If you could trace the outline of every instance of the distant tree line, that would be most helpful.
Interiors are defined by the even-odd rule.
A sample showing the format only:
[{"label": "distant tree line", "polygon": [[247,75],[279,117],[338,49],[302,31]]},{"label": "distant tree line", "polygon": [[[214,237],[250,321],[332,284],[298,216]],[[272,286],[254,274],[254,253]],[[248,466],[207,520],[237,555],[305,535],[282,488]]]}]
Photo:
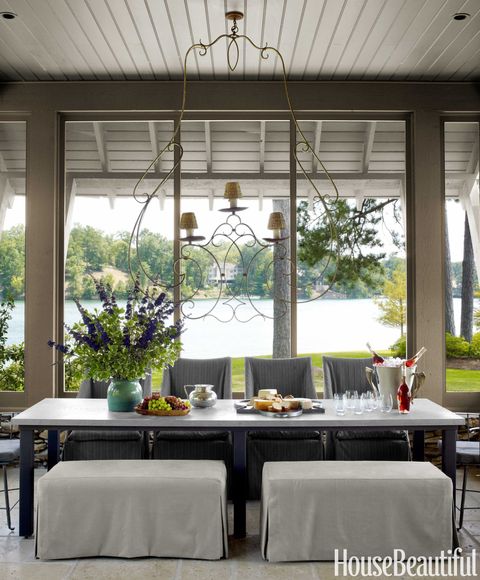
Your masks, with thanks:
[{"label": "distant tree line", "polygon": [[[92,276],[100,277],[114,288],[118,298],[126,298],[131,283],[128,264],[128,252],[130,233],[126,231],[109,234],[90,226],[75,225],[70,232],[65,271],[66,298],[92,299],[96,297],[95,286]],[[332,289],[339,296],[349,298],[369,298],[382,294],[385,278],[390,279],[399,262],[404,260],[395,257],[387,258],[377,256],[373,259],[357,263],[345,260],[342,272]],[[21,224],[3,232],[0,241],[0,283],[2,296],[20,299],[24,297],[25,230]],[[139,237],[138,246],[143,266],[149,275],[158,276],[160,280],[169,285],[173,284],[173,242],[159,234],[144,230]],[[186,296],[199,287],[200,291],[197,297],[215,296],[215,282],[208,277],[213,261],[209,253],[193,248],[189,249],[191,259],[185,261],[183,291]],[[249,271],[249,292],[255,296],[266,298],[271,297],[271,267],[272,255],[268,250],[258,255]],[[319,274],[319,267],[308,262],[313,260],[306,252],[300,252],[301,259],[298,264],[298,285],[301,298],[315,293],[315,283]],[[239,254],[230,252],[226,255],[228,248],[226,244],[214,249],[216,258],[221,265],[226,261],[237,267],[237,276],[228,283],[235,291],[244,283],[242,262]],[[243,259],[247,264],[258,251],[258,247],[244,248]],[[351,276],[350,268],[362,269],[362,276]]]}]

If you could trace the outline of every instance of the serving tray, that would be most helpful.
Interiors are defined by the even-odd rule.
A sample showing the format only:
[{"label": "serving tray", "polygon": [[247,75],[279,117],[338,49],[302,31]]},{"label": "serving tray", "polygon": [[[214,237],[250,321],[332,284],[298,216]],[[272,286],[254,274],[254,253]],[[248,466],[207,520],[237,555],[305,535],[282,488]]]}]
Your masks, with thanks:
[{"label": "serving tray", "polygon": [[302,414],[320,413],[319,414],[325,413],[325,409],[322,402],[319,400],[312,401],[313,405],[313,409],[301,409],[284,412],[263,411],[255,409],[250,403],[249,398],[244,400],[241,400],[235,403],[236,412],[240,414],[259,414],[279,418],[286,418],[298,416]]}]

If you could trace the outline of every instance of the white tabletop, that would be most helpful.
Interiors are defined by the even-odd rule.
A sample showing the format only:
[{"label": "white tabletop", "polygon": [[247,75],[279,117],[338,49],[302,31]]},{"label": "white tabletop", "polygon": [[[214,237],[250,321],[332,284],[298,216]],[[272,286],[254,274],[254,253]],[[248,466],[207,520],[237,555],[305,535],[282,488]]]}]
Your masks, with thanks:
[{"label": "white tabletop", "polygon": [[173,417],[145,416],[134,413],[109,413],[106,399],[62,398],[50,398],[43,400],[17,415],[12,420],[13,424],[23,427],[54,427],[59,429],[76,427],[93,428],[137,428],[146,430],[165,427],[196,428],[233,428],[238,427],[253,428],[271,427],[278,428],[302,427],[329,428],[336,427],[340,429],[357,428],[408,428],[451,427],[464,425],[464,418],[427,399],[416,399],[409,414],[402,414],[394,410],[390,413],[374,411],[360,415],[349,413],[343,416],[336,416],[333,400],[324,400],[325,414],[313,413],[305,413],[298,417],[285,419],[279,419],[256,414],[237,414],[233,400],[218,400],[214,407],[201,409],[195,407],[187,416]]}]

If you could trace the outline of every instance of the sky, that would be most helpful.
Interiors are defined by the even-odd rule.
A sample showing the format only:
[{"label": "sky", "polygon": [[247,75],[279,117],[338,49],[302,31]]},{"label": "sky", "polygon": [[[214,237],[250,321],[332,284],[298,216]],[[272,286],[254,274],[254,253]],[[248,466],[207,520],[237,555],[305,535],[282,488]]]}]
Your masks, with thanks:
[{"label": "sky", "polygon": [[[78,196],[75,201],[72,225],[77,223],[91,226],[111,234],[121,231],[131,231],[142,206],[131,198],[116,198],[114,210],[110,209],[107,197],[90,198]],[[228,204],[222,199],[215,199],[213,211],[209,211],[208,199],[196,200],[189,198],[182,203],[182,211],[195,211],[199,227],[197,234],[208,236],[212,233],[215,226],[220,224],[226,215],[216,210]],[[169,239],[173,239],[173,200],[167,198],[162,212],[156,199],[152,201],[143,221],[143,226],[151,231],[160,232]],[[447,205],[448,222],[452,262],[462,261],[463,256],[463,242],[464,214],[460,204],[449,201]],[[258,202],[241,200],[241,205],[250,207],[241,214],[242,220],[250,225],[259,238],[268,236],[267,223],[269,214],[272,210],[271,200],[264,198],[263,209],[259,210]],[[6,210],[5,229],[25,221],[25,196],[16,196],[12,209]],[[385,250],[387,254],[396,253],[396,249],[392,244],[385,242]]]}]

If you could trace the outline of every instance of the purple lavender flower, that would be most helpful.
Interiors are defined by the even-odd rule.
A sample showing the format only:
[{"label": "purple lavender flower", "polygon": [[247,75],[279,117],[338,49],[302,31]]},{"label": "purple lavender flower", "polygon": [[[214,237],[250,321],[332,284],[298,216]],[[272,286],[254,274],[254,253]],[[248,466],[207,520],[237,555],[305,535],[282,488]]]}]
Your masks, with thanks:
[{"label": "purple lavender flower", "polygon": [[129,294],[127,301],[126,307],[126,311],[125,316],[126,320],[130,320],[132,315],[133,310],[132,306],[133,298],[132,294]]},{"label": "purple lavender flower", "polygon": [[99,320],[95,321],[95,326],[99,336],[103,344],[105,345],[110,344],[111,340],[107,333],[100,322]]},{"label": "purple lavender flower", "polygon": [[139,298],[138,297],[141,292],[140,281],[138,274],[135,280],[133,292],[135,298]]},{"label": "purple lavender flower", "polygon": [[95,327],[95,326],[92,320],[87,311],[83,308],[78,300],[79,299],[74,299],[76,305],[82,317],[83,324],[84,323],[87,327],[87,333],[93,336],[96,334]]},{"label": "purple lavender flower", "polygon": [[101,282],[97,281],[95,281],[95,286],[100,299],[101,300],[104,307],[109,305],[109,298],[106,290],[104,286]]},{"label": "purple lavender flower", "polygon": [[64,354],[69,354],[70,352],[70,350],[68,346],[61,344],[56,344],[55,347],[56,349]]},{"label": "purple lavender flower", "polygon": [[69,333],[77,342],[81,344],[85,344],[95,351],[98,351],[100,347],[96,341],[92,337],[88,335],[83,335],[79,332],[75,331],[66,325],[65,327]]},{"label": "purple lavender flower", "polygon": [[55,342],[51,340],[48,340],[47,344],[49,345],[47,346],[54,348],[58,351],[62,352],[64,354],[69,354],[70,350],[68,346],[58,343]]},{"label": "purple lavender flower", "polygon": [[137,348],[146,349],[152,340],[154,336],[157,326],[157,322],[155,319],[151,319],[148,324],[147,327],[142,334],[136,345]]},{"label": "purple lavender flower", "polygon": [[166,295],[165,293],[161,293],[156,299],[154,304],[155,304],[156,307],[159,307],[164,302]]},{"label": "purple lavender flower", "polygon": [[180,320],[173,325],[169,327],[168,327],[167,331],[169,336],[174,339],[178,338],[182,333],[184,329],[183,326],[183,322],[184,321]]}]

